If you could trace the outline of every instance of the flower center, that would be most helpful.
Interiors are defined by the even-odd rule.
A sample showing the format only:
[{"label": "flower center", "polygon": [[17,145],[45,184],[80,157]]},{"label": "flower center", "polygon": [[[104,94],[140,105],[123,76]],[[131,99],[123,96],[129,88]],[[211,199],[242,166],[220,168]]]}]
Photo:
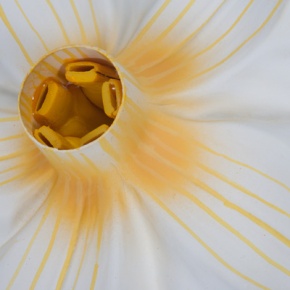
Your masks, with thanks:
[{"label": "flower center", "polygon": [[[116,117],[122,102],[122,87],[120,79],[116,69],[108,58],[95,49],[89,48],[64,48],[53,53],[41,60],[33,69],[24,82],[22,91],[20,95],[20,110],[24,123],[31,119],[31,124],[28,129],[36,140],[43,145],[62,150],[75,149],[87,144],[97,139],[108,130]],[[31,113],[32,118],[25,118],[22,103],[30,97]]]}]

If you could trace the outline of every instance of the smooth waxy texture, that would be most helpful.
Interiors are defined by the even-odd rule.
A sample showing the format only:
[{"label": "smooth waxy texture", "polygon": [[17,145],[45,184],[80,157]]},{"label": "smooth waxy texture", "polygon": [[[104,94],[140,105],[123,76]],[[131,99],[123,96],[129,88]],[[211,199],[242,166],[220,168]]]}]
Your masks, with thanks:
[{"label": "smooth waxy texture", "polygon": [[35,105],[34,118],[40,123],[51,126],[55,128],[58,128],[64,124],[67,120],[71,114],[72,107],[71,96],[69,90],[59,83],[51,79],[47,79],[49,80],[44,81],[42,85],[37,89],[34,97],[35,99]]},{"label": "smooth waxy texture", "polygon": [[111,79],[110,80],[103,83],[102,90],[102,98],[104,109],[106,115],[112,118],[115,118],[116,116],[121,103],[122,95],[122,90],[121,83],[119,80]]}]

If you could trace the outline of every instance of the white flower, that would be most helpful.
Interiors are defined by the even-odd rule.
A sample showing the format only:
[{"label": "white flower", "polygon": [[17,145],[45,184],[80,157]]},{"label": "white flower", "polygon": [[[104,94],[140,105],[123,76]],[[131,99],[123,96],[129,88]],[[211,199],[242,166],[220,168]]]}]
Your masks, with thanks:
[{"label": "white flower", "polygon": [[[229,1],[133,0],[85,1],[65,0],[61,1],[1,0],[0,13],[0,255],[0,289],[167,289],[287,289],[290,284],[290,80],[290,42],[289,37],[290,5],[288,1],[270,0]],[[126,92],[123,108],[112,127],[100,140],[90,144],[85,150],[63,151],[40,149],[21,124],[30,108],[21,103],[22,120],[18,112],[17,96],[26,75],[41,58],[56,49],[73,45],[88,45],[103,49],[120,70]]]}]

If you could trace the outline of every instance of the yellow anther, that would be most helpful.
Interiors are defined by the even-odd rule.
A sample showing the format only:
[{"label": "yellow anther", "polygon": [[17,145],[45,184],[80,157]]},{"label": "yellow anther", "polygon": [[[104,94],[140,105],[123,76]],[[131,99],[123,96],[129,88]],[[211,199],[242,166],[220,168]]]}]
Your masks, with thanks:
[{"label": "yellow anther", "polygon": [[103,124],[111,125],[112,121],[104,112],[92,104],[84,94],[80,88],[72,85],[67,88],[54,80],[48,79],[38,88],[33,105],[34,117],[39,124],[48,126],[58,133],[65,137],[67,136],[76,137],[82,137],[97,127]]},{"label": "yellow anther", "polygon": [[33,133],[34,136],[37,141],[44,145],[46,145],[50,147],[52,147],[52,146],[47,139],[43,136],[39,130],[40,129],[35,129]]},{"label": "yellow anther", "polygon": [[92,104],[84,94],[81,89],[73,85],[68,87],[71,93],[73,101],[74,107],[73,105],[74,114],[80,118],[84,121],[87,127],[87,130],[81,137],[103,124],[111,125],[112,121],[111,119],[107,117],[103,110],[100,109]]},{"label": "yellow anther", "polygon": [[32,109],[34,117],[40,127],[34,130],[33,134],[36,139],[44,145],[58,149],[75,149],[94,141],[107,131],[116,116],[122,100],[122,87],[115,69],[104,65],[89,61],[69,63],[66,67],[66,78],[68,82],[65,86],[53,78],[46,79],[36,90],[32,104]]},{"label": "yellow anther", "polygon": [[70,136],[77,137],[81,137],[88,133],[90,131],[85,121],[79,117],[77,116],[73,116],[75,117],[70,118],[66,123],[57,130],[57,132],[63,136]]},{"label": "yellow anther", "polygon": [[102,86],[103,82],[94,82],[96,83],[89,84],[85,86],[82,86],[82,89],[84,93],[91,102],[98,107],[98,108],[103,109],[102,97],[101,93],[102,89]]},{"label": "yellow anther", "polygon": [[110,80],[103,83],[102,90],[102,97],[104,110],[105,114],[111,118],[115,118],[117,114],[119,108],[121,104],[122,96],[122,89],[121,82],[118,80],[114,79],[110,79]]},{"label": "yellow anther", "polygon": [[33,113],[35,120],[41,124],[50,126],[53,128],[57,128],[63,124],[69,117],[71,113],[72,106],[71,99],[71,94],[63,85],[52,79],[48,79],[44,81],[36,91],[33,102]]},{"label": "yellow anther", "polygon": [[56,132],[52,129],[47,126],[43,126],[34,131],[34,137],[41,143],[50,147],[56,148],[59,149],[72,149],[74,148],[71,143],[64,137]]},{"label": "yellow anther", "polygon": [[104,81],[103,77],[109,78],[113,78],[117,79],[119,78],[117,73],[115,69],[112,67],[91,61],[75,61],[77,62],[73,62],[66,65],[66,71],[65,75],[67,80],[73,83],[81,85],[81,84],[85,84],[90,83],[97,81]]},{"label": "yellow anther", "polygon": [[65,69],[66,69],[65,78],[71,83],[82,87],[83,91],[90,101],[103,110],[103,105],[101,93],[102,91],[102,86],[103,82],[107,81],[111,78],[116,79],[118,78],[118,74],[114,68],[90,61],[82,61],[78,62],[74,62],[67,65]]},{"label": "yellow anther", "polygon": [[72,137],[65,137],[66,140],[71,144],[72,148],[78,148],[82,146],[81,139],[82,138]]},{"label": "yellow anther", "polygon": [[82,145],[85,145],[95,140],[101,136],[104,133],[108,130],[109,126],[105,124],[104,124],[100,126],[87,134],[83,137],[82,136],[81,141]]}]

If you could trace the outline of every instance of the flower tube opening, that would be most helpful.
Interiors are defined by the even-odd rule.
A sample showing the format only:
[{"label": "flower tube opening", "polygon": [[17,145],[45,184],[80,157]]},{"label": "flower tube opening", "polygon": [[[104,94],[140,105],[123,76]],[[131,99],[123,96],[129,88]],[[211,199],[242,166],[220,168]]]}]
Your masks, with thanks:
[{"label": "flower tube opening", "polygon": [[[75,149],[88,144],[96,140],[109,130],[115,119],[122,104],[123,96],[123,87],[116,67],[110,59],[102,52],[95,48],[83,47],[68,47],[54,51],[42,59],[31,71],[28,75],[23,84],[19,99],[20,114],[25,128],[28,133],[39,145],[53,148],[59,150],[66,150]],[[102,88],[107,86],[107,90]]]}]

